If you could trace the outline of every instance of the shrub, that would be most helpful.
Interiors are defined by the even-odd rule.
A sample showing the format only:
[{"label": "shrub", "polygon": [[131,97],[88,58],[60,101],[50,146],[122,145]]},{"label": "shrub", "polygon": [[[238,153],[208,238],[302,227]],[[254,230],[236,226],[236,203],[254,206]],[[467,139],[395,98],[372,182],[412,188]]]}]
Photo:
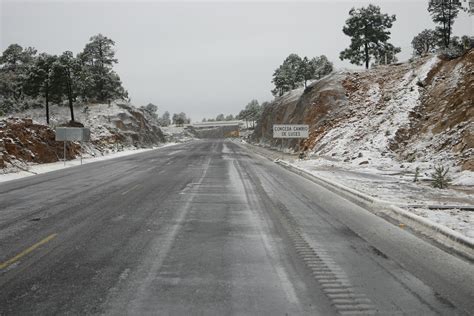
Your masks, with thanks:
[{"label": "shrub", "polygon": [[418,167],[416,167],[414,177],[413,182],[418,182],[418,180],[420,172],[420,168]]},{"label": "shrub", "polygon": [[452,47],[441,49],[438,51],[438,55],[441,59],[446,60],[451,60],[459,57],[463,55],[464,53],[463,49],[459,47]]},{"label": "shrub", "polygon": [[436,188],[442,189],[447,188],[451,181],[451,179],[447,176],[449,169],[449,168],[445,169],[444,166],[437,166],[434,173],[432,173],[432,186]]},{"label": "shrub", "polygon": [[16,106],[15,102],[11,99],[10,98],[6,98],[1,100],[0,101],[0,109],[3,113],[7,114],[15,111],[16,107]]}]

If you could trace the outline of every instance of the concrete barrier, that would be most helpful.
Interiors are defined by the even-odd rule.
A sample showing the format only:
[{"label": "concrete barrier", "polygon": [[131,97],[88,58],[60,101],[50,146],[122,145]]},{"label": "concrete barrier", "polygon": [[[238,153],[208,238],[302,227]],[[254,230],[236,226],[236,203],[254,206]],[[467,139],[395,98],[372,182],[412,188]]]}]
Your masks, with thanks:
[{"label": "concrete barrier", "polygon": [[403,224],[426,237],[449,249],[459,255],[474,260],[474,239],[465,236],[455,231],[423,217],[419,216],[390,203],[390,202],[375,198],[330,180],[315,175],[303,169],[280,160],[275,162],[287,169],[342,196],[352,202],[368,210],[377,215],[382,215]]}]

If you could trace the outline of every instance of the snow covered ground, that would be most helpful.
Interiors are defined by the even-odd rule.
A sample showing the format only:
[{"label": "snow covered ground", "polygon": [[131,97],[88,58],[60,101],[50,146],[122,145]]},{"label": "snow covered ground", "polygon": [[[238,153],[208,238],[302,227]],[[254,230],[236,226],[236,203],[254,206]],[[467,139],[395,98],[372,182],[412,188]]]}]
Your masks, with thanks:
[{"label": "snow covered ground", "polygon": [[[321,160],[304,160],[290,159],[288,162],[321,177],[334,181],[374,197],[390,202],[421,216],[459,232],[468,237],[474,238],[474,187],[470,185],[456,185],[446,189],[436,189],[431,186],[426,175],[421,176],[421,182],[413,182],[414,174],[401,172],[397,169],[383,170],[367,167],[349,167],[332,162]],[[474,173],[467,171],[461,172],[453,183],[471,184],[474,178]],[[442,207],[448,209],[428,209],[427,206]],[[473,209],[469,210],[459,210],[465,206]],[[413,205],[418,207],[409,207]]]},{"label": "snow covered ground", "polygon": [[474,210],[471,211],[455,209],[442,209],[444,210],[436,209],[412,208],[407,209],[417,215],[424,217],[432,221],[447,227],[460,233],[470,238],[474,239]]},{"label": "snow covered ground", "polygon": [[[321,138],[313,151],[314,156],[328,156],[347,157],[346,162],[356,166],[362,163],[373,165],[393,165],[394,156],[389,149],[389,144],[393,141],[398,130],[409,125],[409,114],[420,104],[420,88],[418,84],[426,79],[428,72],[440,61],[435,55],[419,67],[406,72],[400,80],[394,80],[392,87],[384,87],[383,94],[379,83],[380,79],[378,72],[371,72],[373,81],[367,91],[359,89],[351,95],[350,100],[353,108],[358,110],[348,121],[342,121]],[[435,157],[439,160],[446,157]],[[383,98],[387,98],[386,102]]]},{"label": "snow covered ground", "polygon": [[195,137],[188,131],[187,130],[185,126],[182,126],[171,125],[167,126],[164,126],[160,127],[167,140],[167,141],[181,143],[193,140]]},{"label": "snow covered ground", "polygon": [[[120,117],[124,124],[130,123],[132,116],[127,110],[119,106],[117,102],[113,102],[109,104],[76,105],[74,107],[75,120],[82,123],[87,127],[91,129],[91,136],[92,140],[98,139],[112,135],[110,131],[112,129],[116,129],[116,125],[115,123]],[[55,104],[50,104],[50,126],[54,127],[59,124],[69,120],[70,111],[68,106],[59,106]],[[45,112],[44,108],[33,108],[21,112],[15,113],[13,117],[26,118],[31,118],[35,122],[46,125]],[[130,106],[130,104],[124,103],[125,105]],[[1,119],[7,117],[0,117]]]},{"label": "snow covered ground", "polygon": [[[385,167],[380,169],[365,165],[354,165],[341,162],[336,159],[326,158],[300,160],[294,155],[252,145],[246,145],[249,149],[272,159],[279,159],[316,175],[379,199],[384,200],[456,231],[470,238],[474,238],[474,180],[474,173],[467,171],[453,173],[454,177],[451,188],[445,189],[437,189],[432,187],[429,181],[430,177],[428,173],[420,175],[420,182],[413,182],[414,174],[406,172],[404,168],[397,165],[392,164],[392,168]],[[443,209],[429,209],[428,207],[436,206],[443,207]],[[472,210],[461,210],[465,207]]]},{"label": "snow covered ground", "polygon": [[[28,164],[27,169],[29,171],[24,171],[5,173],[5,171],[0,169],[0,183],[3,182],[13,180],[45,173],[53,171],[67,168],[75,166],[81,165],[81,159],[78,158],[73,160],[68,160],[64,165],[64,161],[60,161],[52,163],[38,164]],[[95,157],[89,155],[82,158],[82,164],[92,163],[93,162],[102,161],[125,156],[136,154],[148,151],[162,148],[176,145],[179,143],[166,143],[161,146],[157,147],[136,149],[137,148],[130,148],[123,150],[109,153],[102,156]]]}]

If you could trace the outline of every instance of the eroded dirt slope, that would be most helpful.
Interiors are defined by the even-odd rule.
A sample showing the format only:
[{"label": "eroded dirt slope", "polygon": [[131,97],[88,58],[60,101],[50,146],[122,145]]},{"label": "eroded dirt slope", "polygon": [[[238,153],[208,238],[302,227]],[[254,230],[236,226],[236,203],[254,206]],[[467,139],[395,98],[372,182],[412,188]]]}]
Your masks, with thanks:
[{"label": "eroded dirt slope", "polygon": [[[312,84],[306,89],[296,90],[276,100],[264,110],[262,123],[257,126],[253,135],[254,140],[260,140],[263,132],[265,143],[280,147],[280,141],[271,138],[271,126],[276,123],[310,124],[310,138],[299,143],[302,149],[307,149],[311,156],[347,164],[372,166],[378,168],[389,168],[401,163],[428,169],[438,164],[473,171],[473,141],[474,51],[472,50],[464,56],[450,61],[441,60],[435,56],[430,56],[407,63],[382,67],[365,71],[335,73]],[[284,140],[283,146],[297,151],[298,142]]]},{"label": "eroded dirt slope", "polygon": [[[67,159],[76,158],[81,154],[100,155],[106,152],[119,150],[129,147],[146,147],[165,142],[165,138],[155,119],[150,114],[143,110],[124,103],[113,103],[111,104],[98,104],[76,107],[75,111],[76,121],[91,129],[91,142],[82,144],[69,142],[67,146]],[[67,121],[69,113],[68,107],[60,107],[55,105],[50,108],[51,119],[49,127],[45,124],[44,109],[31,109],[22,113],[18,113],[13,117],[5,118],[0,120],[0,167],[4,172],[15,171],[19,168],[27,168],[27,163],[46,163],[58,161],[63,158],[63,142],[55,142],[55,134],[54,127],[62,125]]]}]

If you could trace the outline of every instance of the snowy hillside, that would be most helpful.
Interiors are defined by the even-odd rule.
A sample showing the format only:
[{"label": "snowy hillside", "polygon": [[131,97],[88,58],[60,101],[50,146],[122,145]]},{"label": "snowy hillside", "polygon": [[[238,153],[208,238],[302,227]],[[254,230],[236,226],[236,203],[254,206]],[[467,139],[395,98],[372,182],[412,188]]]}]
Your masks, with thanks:
[{"label": "snowy hillside", "polygon": [[[72,143],[67,146],[67,155],[68,159],[76,157],[80,154],[94,156],[99,156],[112,152],[120,151],[129,148],[137,148],[150,147],[165,142],[165,138],[155,119],[146,111],[125,103],[113,103],[109,104],[95,104],[75,107],[75,120],[91,130],[91,142],[82,144]],[[53,105],[50,109],[50,126],[46,126],[44,108],[30,109],[20,113],[16,113],[14,117],[6,117],[0,118],[0,150],[1,154],[0,167],[4,170],[15,171],[19,168],[26,168],[28,163],[41,163],[58,161],[63,156],[62,142],[55,142],[55,136],[54,127],[63,124],[69,120],[69,107]]]},{"label": "snowy hillside", "polygon": [[[276,123],[310,124],[310,138],[300,142],[301,149],[305,149],[311,160],[320,165],[335,165],[345,168],[371,170],[384,173],[391,172],[407,174],[412,173],[419,167],[421,177],[429,176],[435,166],[440,165],[450,168],[450,173],[460,185],[472,183],[474,132],[473,110],[474,78],[472,71],[474,67],[474,51],[472,50],[464,56],[454,60],[444,61],[435,56],[430,56],[407,63],[381,67],[365,71],[335,73],[312,84],[298,97],[299,91],[295,91],[289,96],[278,97],[263,113],[263,129],[260,124],[255,130],[254,139],[261,140],[261,133],[264,132],[264,143],[276,147],[280,142],[271,138],[271,125]],[[283,145],[288,151],[298,150],[298,141],[284,140]]]}]

